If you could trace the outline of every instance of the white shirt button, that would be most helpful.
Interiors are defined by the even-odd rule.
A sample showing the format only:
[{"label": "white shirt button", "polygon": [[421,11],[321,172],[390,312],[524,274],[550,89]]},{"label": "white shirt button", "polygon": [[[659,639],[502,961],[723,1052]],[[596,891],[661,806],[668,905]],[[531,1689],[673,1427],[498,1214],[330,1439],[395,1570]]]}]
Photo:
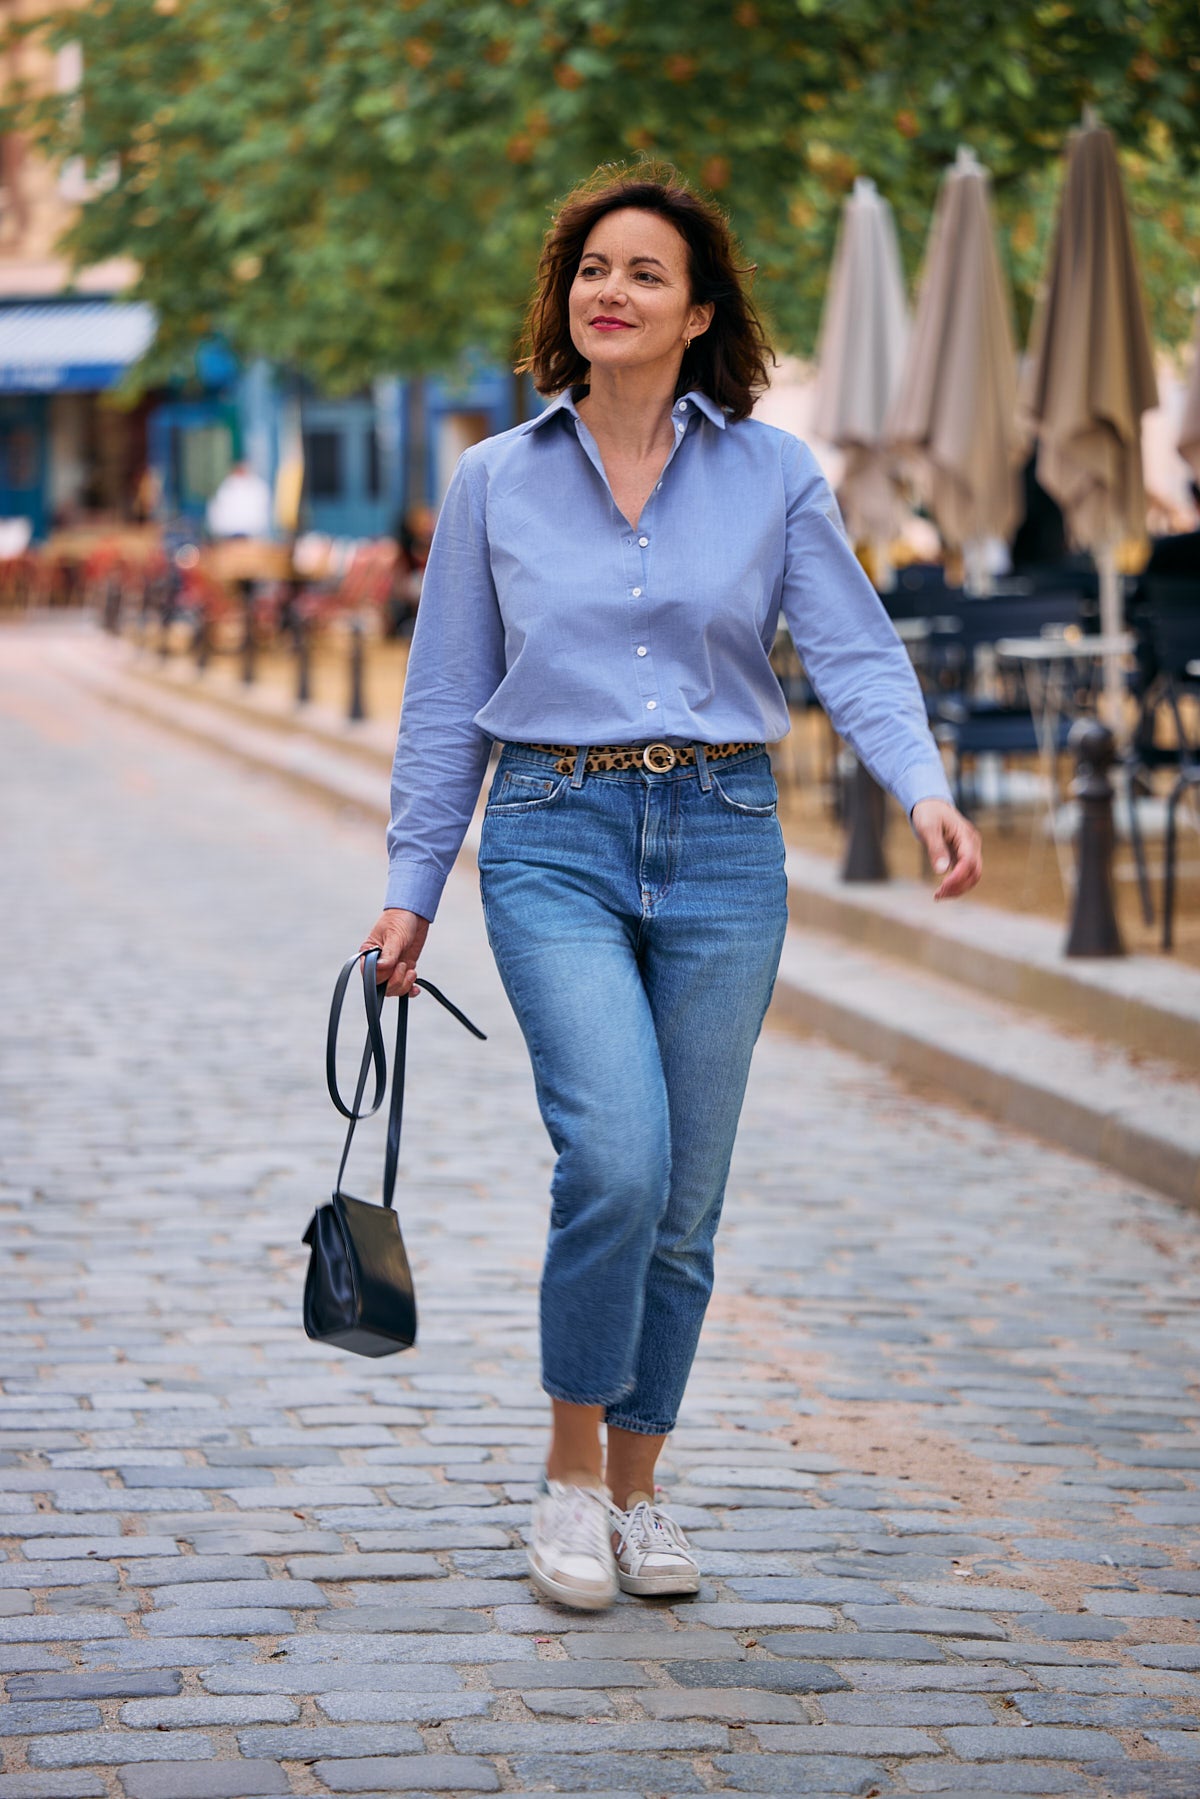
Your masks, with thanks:
[{"label": "white shirt button", "polygon": [[643,590],[639,587],[635,587],[631,590],[633,597],[641,597]]},{"label": "white shirt button", "polygon": [[649,543],[649,539],[645,536],[641,536],[638,540],[640,547],[647,547]]},{"label": "white shirt button", "polygon": [[651,700],[646,703],[646,709],[653,710],[657,708],[657,701]]},{"label": "white shirt button", "polygon": [[635,653],[640,657],[646,656],[648,652],[646,646],[638,645]]},{"label": "white shirt button", "polygon": [[681,412],[686,412],[687,408],[687,401],[681,400],[677,405],[677,411]]},{"label": "white shirt button", "polygon": [[660,491],[662,487],[662,483],[660,480],[656,485],[656,491]]}]

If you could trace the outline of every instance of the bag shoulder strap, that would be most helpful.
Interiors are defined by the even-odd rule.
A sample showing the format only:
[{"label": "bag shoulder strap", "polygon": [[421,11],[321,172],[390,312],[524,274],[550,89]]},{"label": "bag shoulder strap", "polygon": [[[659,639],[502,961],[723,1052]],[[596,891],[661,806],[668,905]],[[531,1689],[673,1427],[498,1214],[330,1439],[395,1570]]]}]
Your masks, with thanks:
[{"label": "bag shoulder strap", "polygon": [[[357,952],[343,965],[335,984],[327,1030],[326,1057],[326,1083],[334,1106],[349,1122],[334,1191],[339,1195],[356,1123],[373,1115],[380,1108],[387,1085],[386,1055],[382,1031],[383,986],[377,982],[378,948]],[[341,1096],[336,1074],[336,1051],[341,1016],[350,976],[360,961],[367,1027],[367,1036],[353,1100],[348,1107]],[[408,995],[399,999],[383,1186],[383,1206],[392,1207],[403,1111],[408,1007]],[[486,1035],[431,982],[423,978],[417,983],[477,1038],[486,1041]],[[375,1077],[374,1097],[368,1109],[362,1109],[367,1079],[373,1065]]]}]

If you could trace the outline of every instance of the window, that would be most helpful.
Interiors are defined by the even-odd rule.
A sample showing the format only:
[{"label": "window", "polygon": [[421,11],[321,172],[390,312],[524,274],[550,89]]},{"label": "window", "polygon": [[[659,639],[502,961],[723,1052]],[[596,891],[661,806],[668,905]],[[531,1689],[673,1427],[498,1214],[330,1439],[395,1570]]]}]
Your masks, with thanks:
[{"label": "window", "polygon": [[221,422],[186,425],[176,430],[176,448],[177,489],[184,504],[193,506],[211,498],[231,466],[233,458],[232,435],[227,425]]},{"label": "window", "polygon": [[344,487],[343,475],[342,436],[337,430],[310,430],[304,434],[304,447],[307,491],[310,498],[317,500],[335,500],[343,497]]}]

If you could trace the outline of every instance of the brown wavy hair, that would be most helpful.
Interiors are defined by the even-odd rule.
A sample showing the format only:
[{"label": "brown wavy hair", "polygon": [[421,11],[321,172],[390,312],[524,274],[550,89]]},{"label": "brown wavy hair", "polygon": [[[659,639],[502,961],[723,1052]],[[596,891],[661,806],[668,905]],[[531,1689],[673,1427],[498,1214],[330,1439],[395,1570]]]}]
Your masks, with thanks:
[{"label": "brown wavy hair", "polygon": [[747,418],[757,397],[768,385],[768,364],[776,361],[743,282],[754,274],[754,265],[743,263],[725,215],[715,203],[699,194],[670,165],[642,162],[632,166],[604,165],[571,192],[558,209],[543,244],[534,292],[527,313],[518,373],[531,372],[537,390],[550,395],[588,382],[590,364],[571,340],[567,299],[589,235],[602,216],[622,208],[639,208],[659,215],[677,229],[686,244],[692,303],[713,305],[712,322],[684,353],[675,395],[699,388],[735,420]]}]

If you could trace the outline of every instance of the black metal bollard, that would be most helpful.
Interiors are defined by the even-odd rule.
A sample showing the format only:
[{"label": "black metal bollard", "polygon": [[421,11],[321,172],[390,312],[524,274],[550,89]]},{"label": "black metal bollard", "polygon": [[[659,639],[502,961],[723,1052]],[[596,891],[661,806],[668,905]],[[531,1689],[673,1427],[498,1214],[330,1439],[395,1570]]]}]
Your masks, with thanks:
[{"label": "black metal bollard", "polygon": [[1113,735],[1099,720],[1078,719],[1069,732],[1068,747],[1077,759],[1077,772],[1070,791],[1080,806],[1075,894],[1065,954],[1069,957],[1113,957],[1125,954],[1116,915],[1113,878],[1114,845],[1113,791],[1108,772],[1116,757]]},{"label": "black metal bollard", "polygon": [[103,603],[103,628],[109,633],[115,635],[119,633],[122,595],[120,583],[115,573],[111,573],[105,581]]},{"label": "black metal bollard", "polygon": [[256,643],[254,613],[254,594],[253,583],[247,579],[238,582],[243,608],[243,623],[241,680],[244,685],[253,684],[256,678]]},{"label": "black metal bollard", "polygon": [[347,717],[352,722],[359,722],[367,718],[364,697],[364,634],[361,621],[355,617],[350,623],[350,694]]},{"label": "black metal bollard", "polygon": [[207,610],[202,608],[198,613],[194,629],[192,646],[197,673],[205,671],[209,664],[212,646],[211,637],[211,628]]},{"label": "black metal bollard", "polygon": [[166,664],[171,652],[171,631],[177,614],[172,591],[169,582],[153,577],[150,583],[153,594],[153,609],[157,612],[159,620],[159,660]]},{"label": "black metal bollard", "polygon": [[847,843],[841,878],[845,882],[881,882],[889,879],[884,846],[886,796],[864,766],[856,759],[848,793]]},{"label": "black metal bollard", "polygon": [[295,615],[293,628],[296,653],[296,704],[301,705],[307,704],[311,698],[311,622],[301,611]]}]

